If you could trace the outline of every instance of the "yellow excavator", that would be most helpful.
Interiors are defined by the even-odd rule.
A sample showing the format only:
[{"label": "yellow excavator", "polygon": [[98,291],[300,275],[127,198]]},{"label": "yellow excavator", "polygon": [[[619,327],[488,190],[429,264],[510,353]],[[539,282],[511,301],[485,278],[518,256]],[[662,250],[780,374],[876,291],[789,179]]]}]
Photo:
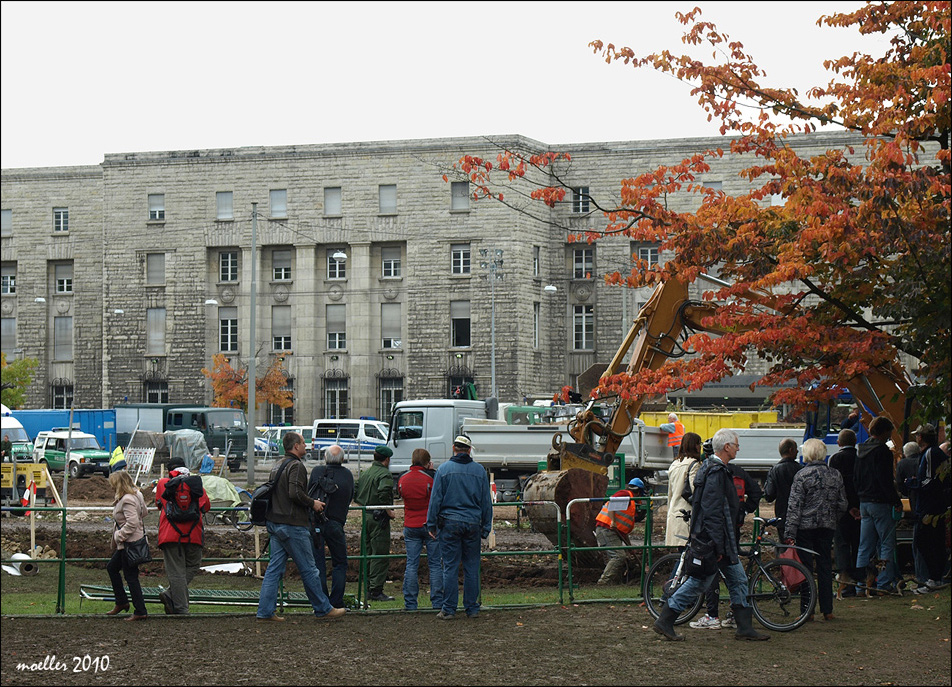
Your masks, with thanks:
[{"label": "yellow excavator", "polygon": [[[552,447],[546,458],[546,468],[526,480],[523,497],[525,501],[555,501],[561,512],[561,517],[570,519],[572,539],[576,546],[596,546],[594,535],[595,519],[602,505],[598,502],[574,504],[567,515],[566,507],[573,499],[604,497],[608,484],[608,470],[623,439],[632,429],[645,397],[618,398],[609,420],[603,420],[589,408],[580,411],[567,428],[571,441],[558,434],[553,438]],[[633,376],[644,370],[655,370],[676,353],[678,339],[686,329],[724,335],[725,331],[704,321],[719,310],[718,304],[689,300],[687,284],[677,279],[669,279],[657,287],[649,300],[639,312],[617,352],[601,376],[601,381],[617,374],[628,351],[634,346],[626,374]],[[908,411],[906,400],[911,383],[902,367],[895,362],[890,366],[850,380],[847,386],[861,406],[864,425],[875,415],[887,415],[897,427],[893,442],[895,447],[902,447],[902,427]],[[557,517],[552,506],[526,505],[526,511],[536,530],[546,535],[555,544],[559,546]],[[770,295],[749,292],[745,295],[768,308],[781,310]],[[705,279],[723,285],[727,284],[706,275]]]}]

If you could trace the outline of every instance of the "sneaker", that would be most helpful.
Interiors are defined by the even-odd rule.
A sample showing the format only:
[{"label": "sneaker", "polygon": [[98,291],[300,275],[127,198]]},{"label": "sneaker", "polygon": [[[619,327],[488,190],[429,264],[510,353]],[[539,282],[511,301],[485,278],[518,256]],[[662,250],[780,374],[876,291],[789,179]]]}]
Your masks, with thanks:
[{"label": "sneaker", "polygon": [[732,612],[729,612],[725,619],[721,620],[720,624],[722,628],[729,629],[737,629],[737,625]]},{"label": "sneaker", "polygon": [[926,581],[926,586],[932,591],[937,591],[947,586],[943,581],[930,580]]},{"label": "sneaker", "polygon": [[455,614],[450,614],[445,612],[441,610],[437,615],[436,618],[442,620],[452,620],[455,618]]},{"label": "sneaker", "polygon": [[721,628],[721,623],[718,618],[713,618],[706,614],[699,620],[690,622],[690,627],[697,629],[711,629],[715,630]]}]

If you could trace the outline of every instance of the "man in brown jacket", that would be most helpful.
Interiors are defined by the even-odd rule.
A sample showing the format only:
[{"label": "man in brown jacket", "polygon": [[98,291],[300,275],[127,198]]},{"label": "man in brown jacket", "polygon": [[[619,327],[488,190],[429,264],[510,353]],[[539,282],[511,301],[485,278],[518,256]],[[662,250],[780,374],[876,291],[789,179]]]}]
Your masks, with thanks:
[{"label": "man in brown jacket", "polygon": [[292,557],[300,573],[308,598],[317,617],[332,619],[344,615],[345,608],[333,608],[322,588],[320,577],[314,561],[309,515],[310,511],[320,512],[326,504],[307,495],[307,472],[302,460],[306,447],[303,437],[297,433],[290,432],[282,439],[286,455],[271,471],[270,480],[273,484],[271,507],[267,514],[267,529],[270,536],[270,560],[263,579],[256,616],[260,620],[285,620],[275,614],[278,587],[285,570],[288,556]]}]

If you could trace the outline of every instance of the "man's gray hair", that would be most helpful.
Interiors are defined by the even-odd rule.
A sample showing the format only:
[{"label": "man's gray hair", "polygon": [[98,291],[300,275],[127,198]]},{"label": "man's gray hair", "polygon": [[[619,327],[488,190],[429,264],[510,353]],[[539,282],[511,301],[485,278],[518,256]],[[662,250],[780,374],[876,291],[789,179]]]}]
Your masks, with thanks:
[{"label": "man's gray hair", "polygon": [[712,447],[715,453],[720,453],[726,445],[732,443],[739,444],[739,438],[737,434],[734,430],[727,428],[722,428],[715,433],[712,439]]},{"label": "man's gray hair", "polygon": [[344,456],[344,451],[341,446],[334,444],[325,449],[324,453],[325,463],[328,464],[335,464],[337,465],[342,464]]},{"label": "man's gray hair", "polygon": [[821,440],[816,438],[812,438],[803,443],[802,450],[803,461],[808,463],[823,462],[827,455],[826,444]]}]

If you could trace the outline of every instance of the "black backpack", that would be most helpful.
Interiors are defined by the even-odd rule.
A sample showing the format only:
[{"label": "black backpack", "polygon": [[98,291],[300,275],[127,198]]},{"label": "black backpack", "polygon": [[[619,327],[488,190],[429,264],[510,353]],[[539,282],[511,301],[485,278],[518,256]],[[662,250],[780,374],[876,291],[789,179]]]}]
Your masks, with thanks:
[{"label": "black backpack", "polygon": [[278,482],[282,473],[290,460],[286,459],[279,467],[274,479],[256,488],[252,495],[249,510],[249,516],[252,524],[258,526],[265,526],[267,523],[267,515],[271,508],[271,500],[274,487]]},{"label": "black backpack", "polygon": [[312,524],[316,526],[323,524],[327,519],[326,513],[328,502],[328,497],[337,491],[339,487],[326,472],[318,478],[310,483],[308,491],[309,496],[324,503],[326,507],[320,512],[311,511],[311,516]]},{"label": "black backpack", "polygon": [[[199,501],[204,492],[203,484],[200,476],[191,475],[189,476],[179,476],[171,479],[166,483],[162,497],[165,502],[164,513],[166,518],[181,538],[187,538],[201,519],[201,513]],[[179,528],[178,523],[192,523],[185,533]]]}]

